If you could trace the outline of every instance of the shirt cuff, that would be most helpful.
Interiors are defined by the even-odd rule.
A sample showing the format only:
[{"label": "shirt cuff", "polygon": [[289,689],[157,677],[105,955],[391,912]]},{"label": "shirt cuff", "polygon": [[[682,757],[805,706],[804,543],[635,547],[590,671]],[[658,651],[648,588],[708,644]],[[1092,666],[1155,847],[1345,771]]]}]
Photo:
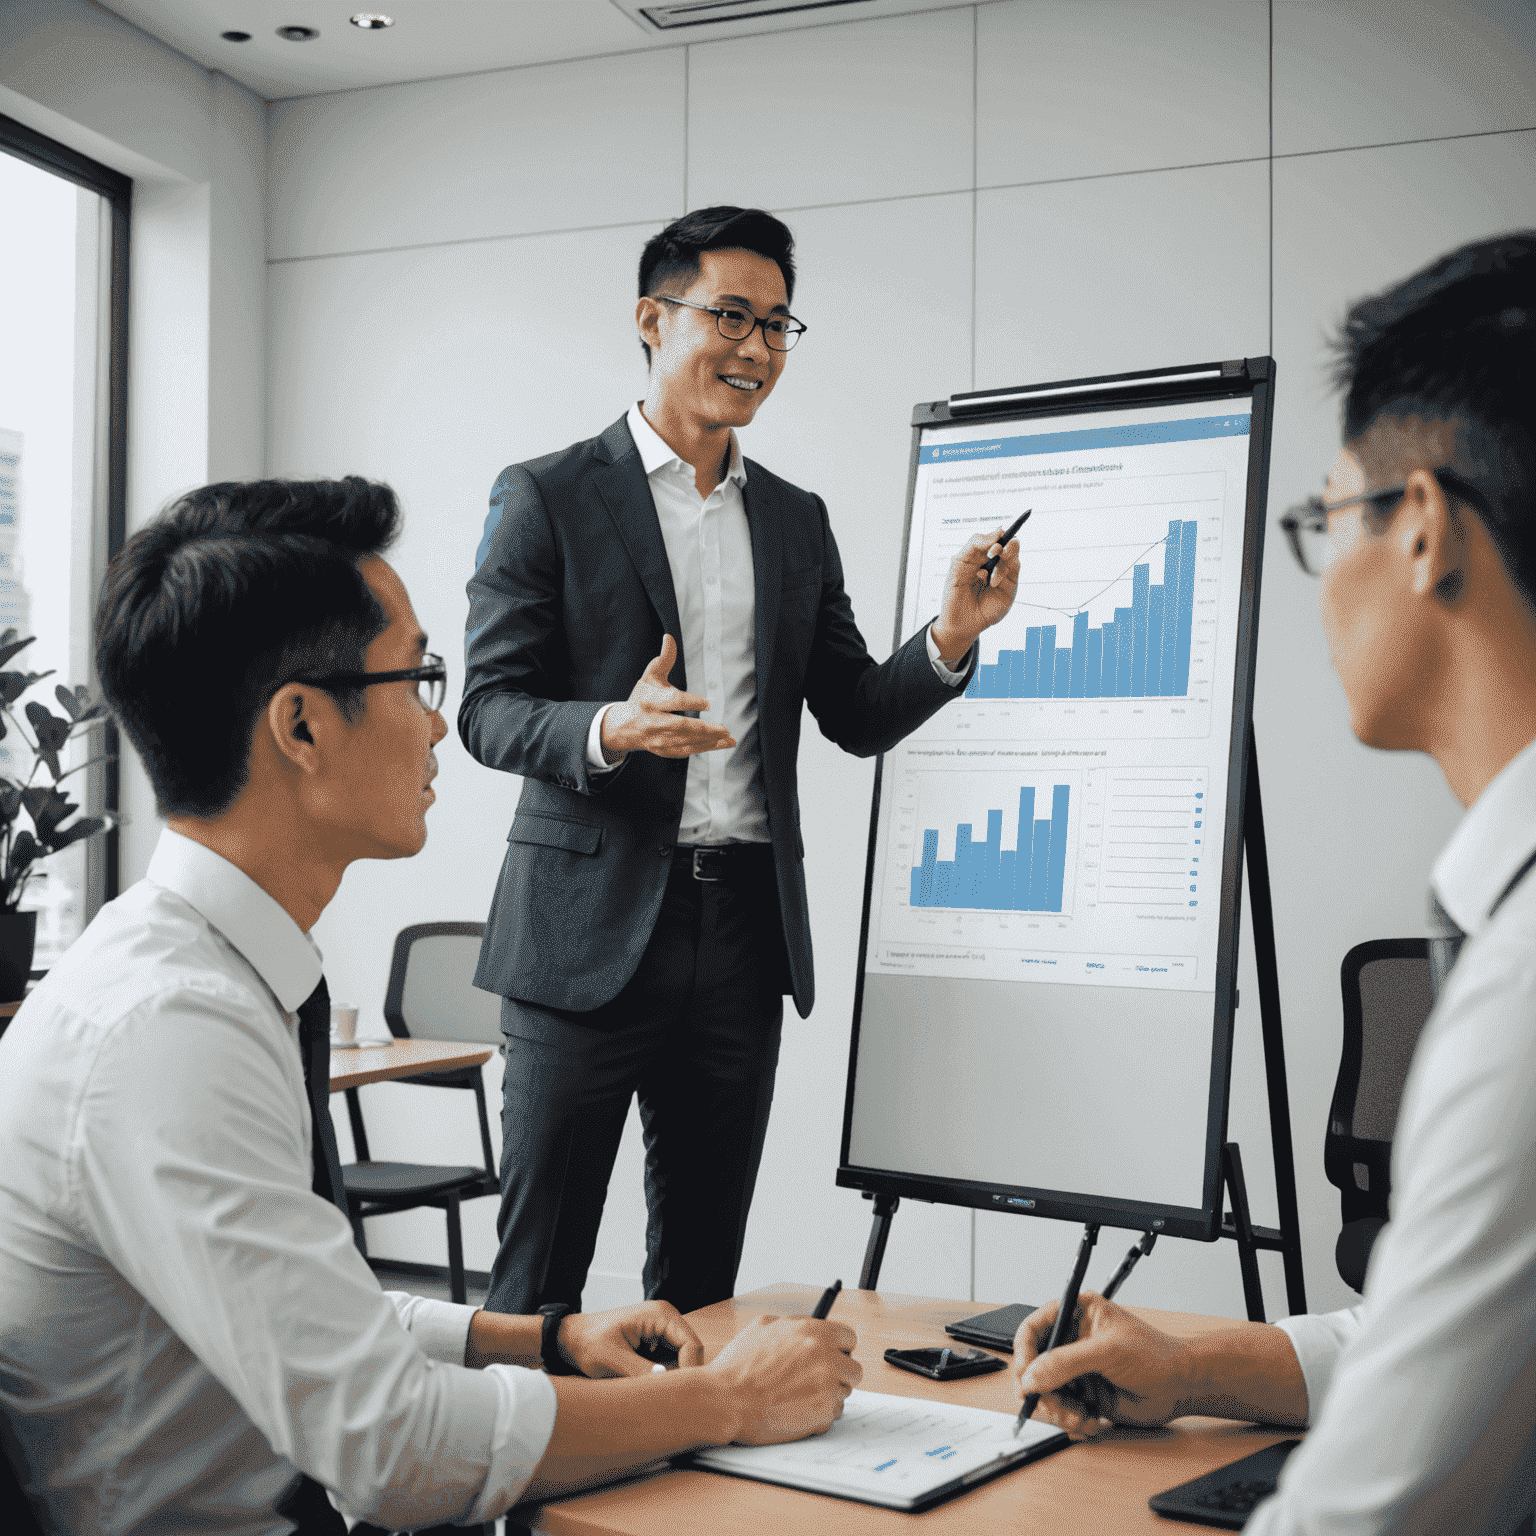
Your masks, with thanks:
[{"label": "shirt cuff", "polygon": [[602,746],[601,735],[602,724],[607,712],[614,705],[610,703],[604,705],[593,718],[587,740],[587,764],[590,772],[600,774],[610,773],[618,767],[619,763],[609,763],[605,758]]},{"label": "shirt cuff", "polygon": [[470,1325],[478,1307],[425,1298],[401,1292],[388,1291],[384,1294],[394,1306],[399,1320],[425,1355],[434,1361],[460,1366],[464,1365]]},{"label": "shirt cuff", "polygon": [[553,1381],[542,1371],[494,1363],[479,1373],[493,1381],[500,1397],[490,1447],[490,1462],[482,1492],[460,1523],[470,1526],[492,1522],[505,1513],[521,1496],[548,1447],[556,1420],[558,1401]]},{"label": "shirt cuff", "polygon": [[941,658],[930,623],[926,632],[926,643],[928,655],[937,676],[950,687],[957,687],[963,679],[970,657],[970,648],[953,668]]},{"label": "shirt cuff", "polygon": [[1336,1369],[1346,1347],[1360,1330],[1360,1306],[1327,1314],[1315,1315],[1305,1314],[1279,1320],[1276,1324],[1290,1339],[1304,1377],[1308,1398],[1308,1425],[1316,1424]]}]

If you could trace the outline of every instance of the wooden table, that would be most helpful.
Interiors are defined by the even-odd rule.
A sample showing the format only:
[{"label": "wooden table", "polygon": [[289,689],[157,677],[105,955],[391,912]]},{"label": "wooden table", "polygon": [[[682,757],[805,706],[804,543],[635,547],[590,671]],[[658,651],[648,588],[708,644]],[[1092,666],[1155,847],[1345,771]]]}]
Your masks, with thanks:
[{"label": "wooden table", "polygon": [[492,1047],[456,1042],[404,1039],[375,1048],[332,1050],[330,1061],[330,1092],[335,1093],[373,1083],[409,1076],[426,1071],[445,1071],[484,1064],[492,1054]]},{"label": "wooden table", "polygon": [[[1115,1536],[1168,1531],[1181,1525],[1153,1514],[1146,1503],[1152,1494],[1198,1476],[1296,1433],[1192,1416],[1160,1431],[1115,1430],[1094,1442],[1073,1445],[917,1516],[702,1471],[660,1469],[622,1484],[518,1512],[518,1517],[546,1536],[796,1536],[798,1532],[858,1536],[890,1536],[903,1530],[929,1536],[974,1536],[978,1533],[1070,1533],[1074,1536]],[[993,1303],[958,1302],[844,1289],[831,1314],[856,1328],[864,1390],[1017,1412],[1005,1372],[943,1384],[888,1366],[883,1359],[884,1349],[948,1344],[943,1325],[990,1309]],[[757,1291],[689,1315],[710,1356],[756,1315],[809,1316],[821,1289],[785,1283]],[[1164,1330],[1190,1337],[1232,1326],[1229,1320],[1133,1308]]]}]

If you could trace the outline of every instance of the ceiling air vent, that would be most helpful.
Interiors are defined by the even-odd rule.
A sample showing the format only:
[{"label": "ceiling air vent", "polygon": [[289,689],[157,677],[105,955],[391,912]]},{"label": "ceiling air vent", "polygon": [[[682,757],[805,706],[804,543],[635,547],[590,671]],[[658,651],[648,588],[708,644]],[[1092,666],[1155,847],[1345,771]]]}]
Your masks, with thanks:
[{"label": "ceiling air vent", "polygon": [[681,3],[648,5],[640,5],[634,9],[653,27],[664,30],[818,11],[835,7],[868,3],[870,0],[681,0]]}]

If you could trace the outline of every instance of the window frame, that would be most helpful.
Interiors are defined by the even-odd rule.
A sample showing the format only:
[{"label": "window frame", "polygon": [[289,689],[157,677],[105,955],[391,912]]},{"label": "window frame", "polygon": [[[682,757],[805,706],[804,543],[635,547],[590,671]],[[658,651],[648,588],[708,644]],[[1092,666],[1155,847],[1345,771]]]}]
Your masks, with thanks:
[{"label": "window frame", "polygon": [[[107,482],[105,505],[107,562],[122,548],[126,535],[129,308],[129,253],[133,179],[44,135],[14,119],[0,113],[0,150],[101,196],[109,209],[110,231],[106,424]],[[120,737],[115,723],[109,719],[104,730],[104,750],[111,758],[103,767],[103,801],[107,810],[120,810]],[[120,838],[115,825],[104,835],[102,899],[109,902],[120,893]]]}]

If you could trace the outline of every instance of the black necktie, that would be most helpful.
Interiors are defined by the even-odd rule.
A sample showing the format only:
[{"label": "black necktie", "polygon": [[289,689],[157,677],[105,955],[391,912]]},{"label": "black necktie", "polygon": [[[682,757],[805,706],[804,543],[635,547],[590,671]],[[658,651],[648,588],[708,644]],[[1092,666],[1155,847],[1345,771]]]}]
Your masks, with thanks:
[{"label": "black necktie", "polygon": [[1466,934],[1450,915],[1432,888],[1429,894],[1429,925],[1437,931],[1437,936],[1430,939],[1429,949],[1432,994],[1437,1000],[1457,959]]},{"label": "black necktie", "polygon": [[331,1201],[350,1217],[329,1107],[330,1004],[327,984],[323,975],[316,988],[298,1010],[302,1059],[312,1122],[313,1191],[324,1199]]}]

